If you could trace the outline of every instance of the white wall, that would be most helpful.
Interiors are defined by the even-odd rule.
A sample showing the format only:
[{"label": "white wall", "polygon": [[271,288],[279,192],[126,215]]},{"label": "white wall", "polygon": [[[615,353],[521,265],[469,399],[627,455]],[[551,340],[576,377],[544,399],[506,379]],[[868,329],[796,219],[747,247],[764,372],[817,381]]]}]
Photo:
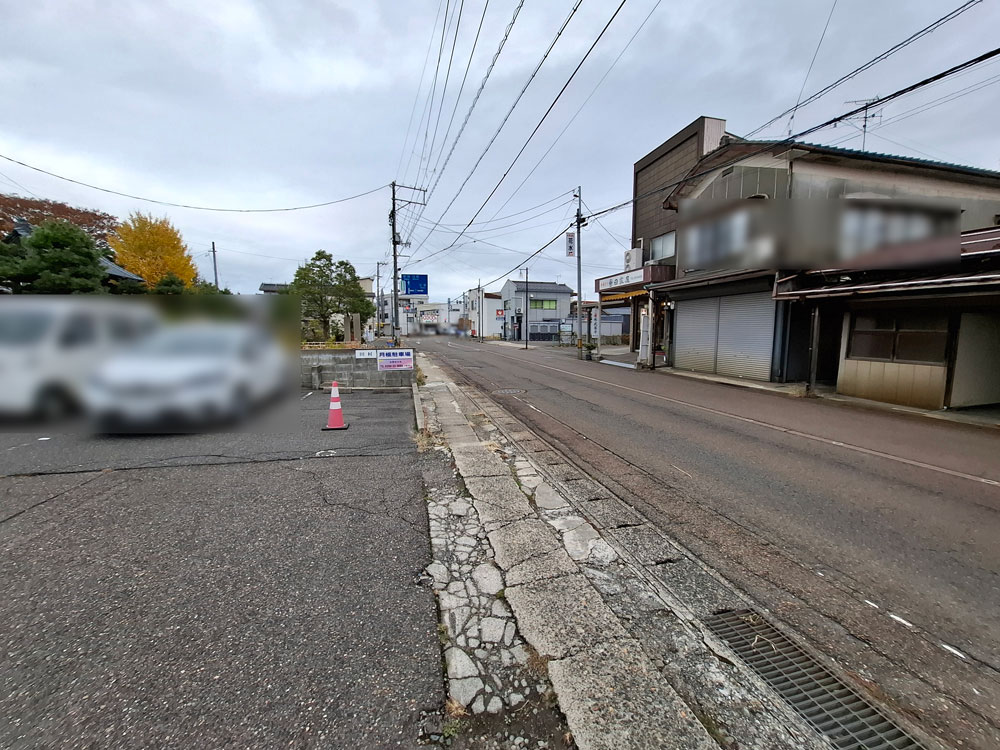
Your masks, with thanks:
[{"label": "white wall", "polygon": [[1000,403],[1000,314],[963,313],[960,324],[949,407],[956,407]]}]

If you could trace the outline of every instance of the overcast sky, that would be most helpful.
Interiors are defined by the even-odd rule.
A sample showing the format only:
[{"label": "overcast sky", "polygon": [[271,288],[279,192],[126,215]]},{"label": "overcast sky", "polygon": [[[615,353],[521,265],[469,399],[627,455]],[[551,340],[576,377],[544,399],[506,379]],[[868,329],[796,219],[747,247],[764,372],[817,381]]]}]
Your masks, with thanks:
[{"label": "overcast sky", "polygon": [[[518,2],[491,0],[443,154],[441,149],[486,0],[158,0],[0,0],[5,32],[0,51],[0,153],[65,176],[123,192],[172,202],[234,208],[266,208],[317,203],[359,193],[396,180],[435,189],[416,227],[410,209],[401,212],[403,234],[413,240],[407,272],[429,274],[431,299],[441,300],[504,274],[570,222],[575,208],[570,192],[582,184],[584,202],[594,211],[630,198],[633,163],[701,114],[726,119],[728,131],[743,135],[795,103],[831,7],[831,0],[664,0],[535,173],[519,187],[586,100],[657,1],[629,0],[477,221],[455,249],[419,260],[447,246],[483,202],[614,10],[619,0],[585,0],[464,190],[462,184],[576,0],[526,0],[490,78],[446,169],[440,169]],[[158,206],[79,187],[0,159],[0,190],[58,200],[123,216],[136,209],[167,216],[181,231],[204,277],[211,279],[210,242],[217,242],[221,283],[241,293],[255,292],[261,281],[289,282],[297,265],[321,248],[353,262],[361,275],[374,275],[376,261],[389,259],[388,189],[342,204],[313,210],[255,214],[216,213]],[[1000,169],[1000,59],[887,106],[868,136],[868,149]],[[849,109],[846,101],[883,95],[997,46],[1000,11],[996,0],[986,1],[795,115],[796,131]],[[838,0],[804,92],[810,94],[961,4],[960,0]],[[631,219],[627,208],[590,224],[582,236],[585,296],[593,298],[593,279],[622,269]],[[531,278],[575,284],[575,272],[560,241],[531,264]],[[811,141],[860,148],[860,133],[845,124],[812,136]],[[450,21],[426,137],[426,104],[434,73],[446,5]],[[457,8],[462,11],[449,83],[444,86]],[[785,136],[787,119],[761,136]],[[939,105],[889,123],[923,104]],[[438,142],[426,158],[435,128]]]}]

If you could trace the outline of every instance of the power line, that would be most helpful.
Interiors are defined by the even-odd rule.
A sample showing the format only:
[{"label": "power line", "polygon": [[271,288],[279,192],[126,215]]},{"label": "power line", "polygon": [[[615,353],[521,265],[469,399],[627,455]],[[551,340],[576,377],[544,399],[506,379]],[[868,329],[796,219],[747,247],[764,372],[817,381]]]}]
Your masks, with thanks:
[{"label": "power line", "polygon": [[428,168],[425,172],[425,177],[428,177],[428,184],[430,173],[430,161],[433,157],[434,149],[442,115],[444,110],[444,105],[451,71],[454,59],[454,55],[457,44],[457,40],[464,8],[464,4],[465,0],[460,0],[460,3],[457,15],[447,70],[445,79],[442,89],[441,102],[438,108],[438,113],[433,135],[432,136],[430,149],[428,153]]},{"label": "power line", "polygon": [[614,12],[574,69],[535,127],[487,197],[465,227],[467,229],[487,204],[515,165],[542,125],[587,59],[613,22],[628,0],[622,0]]},{"label": "power line", "polygon": [[595,218],[621,209],[647,197],[671,190],[682,184],[735,164],[783,145],[793,145],[799,139],[837,124],[870,108],[882,105],[999,56],[1000,48],[996,48],[990,51],[917,82],[886,96],[874,99],[863,105],[781,140],[769,142],[761,148],[697,173],[686,176],[681,179],[593,213],[585,218]]},{"label": "power line", "polygon": [[424,130],[423,144],[417,167],[416,179],[414,180],[414,184],[419,184],[421,169],[422,171],[427,145],[427,139],[430,132],[430,123],[434,108],[434,101],[436,94],[437,85],[444,46],[444,42],[449,22],[449,16],[450,0],[446,0],[445,13],[441,31],[441,36],[434,76],[430,93],[429,93],[427,110],[428,114],[427,121]]},{"label": "power line", "polygon": [[833,14],[837,6],[838,0],[833,0],[830,11],[827,18],[822,32],[802,83],[796,102],[789,119],[788,131],[791,133],[795,112],[799,107],[806,84],[810,75],[827,32]]},{"label": "power line", "polygon": [[442,147],[437,160],[431,173],[432,175],[437,173],[445,148],[444,144],[448,142],[448,138],[451,132],[460,102],[465,86],[478,43],[489,6],[489,0],[486,0],[470,52],[465,70],[448,124],[442,142]]},{"label": "power line", "polygon": [[[402,166],[402,160],[406,153],[406,148],[409,138],[414,116],[427,69],[434,36],[433,31],[436,27],[437,22],[444,4],[444,0],[439,0],[438,8],[431,34],[429,38],[421,73],[410,114],[407,129],[399,159],[397,164],[396,177],[400,177],[400,170]],[[408,171],[410,161],[407,161],[407,171]]]},{"label": "power line", "polygon": [[[428,193],[428,197],[434,192],[464,132],[499,58],[501,53],[504,48],[520,12],[526,0],[519,0],[511,18],[506,27],[504,33],[480,84],[446,157],[443,165]],[[407,232],[408,239],[412,231],[412,226]]]},{"label": "power line", "polygon": [[951,93],[912,108],[889,118],[879,125],[877,129],[881,128],[937,107],[972,93],[1000,81],[1000,73]]},{"label": "power line", "polygon": [[[596,218],[594,219],[598,224],[608,235],[610,237],[624,249],[626,250],[630,249],[619,238],[610,232],[600,219]],[[592,211],[586,203],[585,201],[581,201],[586,209],[590,212]]]},{"label": "power line", "polygon": [[[454,204],[474,174],[520,102],[531,83],[534,79],[580,6],[583,0],[575,0],[575,3],[527,80],[480,155],[439,218],[443,218]],[[426,240],[426,236],[414,252],[418,252]]]},{"label": "power line", "polygon": [[960,15],[983,0],[969,0],[960,6],[887,50],[808,97],[793,107],[786,110],[744,136],[748,140],[771,125],[816,100],[853,78],[924,36],[929,34]]},{"label": "power line", "polygon": [[[466,235],[491,233],[500,230],[515,226],[540,218],[540,217],[563,208],[570,201],[563,201],[562,203],[546,210],[533,215],[508,224],[502,224],[475,230],[466,230]],[[453,229],[445,225],[437,225],[436,228],[449,233],[460,234],[459,230]],[[422,220],[418,220],[419,226],[426,226]]]},{"label": "power line", "polygon": [[563,236],[564,232],[573,227],[575,222],[569,224],[551,239],[539,248],[517,263],[513,268],[494,279],[481,286],[486,287],[490,286],[508,276],[519,268],[525,263],[529,261],[538,255]]},{"label": "power line", "polygon": [[[551,199],[531,207],[507,215],[502,217],[496,217],[479,222],[474,222],[471,226],[480,226],[506,220],[535,210],[564,198],[575,191],[569,190]],[[435,227],[443,227],[448,228],[465,226],[460,223],[453,223],[433,222],[429,221],[424,222]],[[561,207],[564,204],[560,204],[557,208]]]},{"label": "power line", "polygon": [[0,158],[18,165],[60,180],[102,192],[140,201],[177,208],[216,212],[243,213],[264,213],[283,212],[312,209],[338,204],[366,196],[387,188],[388,184],[382,185],[360,193],[342,198],[313,204],[278,208],[228,208],[210,207],[170,202],[156,199],[148,198],[90,184],[82,181],[60,175],[26,163],[0,153]]},{"label": "power line", "polygon": [[624,55],[660,5],[663,0],[656,0],[654,5],[625,45],[583,102],[558,135],[528,173],[511,194],[497,210],[497,214],[514,198],[550,153],[589,102]]}]

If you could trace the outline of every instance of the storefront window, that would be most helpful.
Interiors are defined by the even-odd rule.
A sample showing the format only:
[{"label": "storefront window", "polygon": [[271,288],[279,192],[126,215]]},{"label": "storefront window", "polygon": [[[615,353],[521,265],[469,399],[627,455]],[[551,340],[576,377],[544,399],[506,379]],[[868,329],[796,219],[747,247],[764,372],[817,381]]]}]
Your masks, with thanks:
[{"label": "storefront window", "polygon": [[905,311],[893,313],[857,313],[853,316],[848,357],[855,359],[862,359],[921,364],[945,364],[947,354],[948,328],[948,317],[942,313],[918,311]]}]

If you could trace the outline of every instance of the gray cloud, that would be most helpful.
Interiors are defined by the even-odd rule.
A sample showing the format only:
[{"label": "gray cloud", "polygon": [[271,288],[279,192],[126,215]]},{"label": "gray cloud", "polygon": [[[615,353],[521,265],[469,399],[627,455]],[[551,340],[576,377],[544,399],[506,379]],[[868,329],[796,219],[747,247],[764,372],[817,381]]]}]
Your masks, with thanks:
[{"label": "gray cloud", "polygon": [[[435,0],[351,2],[223,0],[219,2],[0,2],[7,32],[0,54],[0,81],[6,94],[0,152],[65,175],[128,192],[179,202],[241,207],[305,204],[355,193],[389,182],[396,174],[429,40],[433,65],[440,36],[431,37]],[[702,113],[727,119],[730,131],[743,134],[793,104],[830,6],[827,2],[664,2],[583,112],[520,191],[511,193],[548,148],[654,4],[654,0],[631,0],[478,221],[519,212],[579,186],[593,210],[630,198],[632,163]],[[221,279],[238,291],[254,291],[260,282],[289,280],[299,262],[321,248],[352,261],[366,275],[388,251],[388,190],[332,208],[280,214],[216,214],[158,207],[81,188],[3,162],[0,185],[17,193],[9,178],[36,194],[122,215],[136,209],[169,216],[184,234],[205,275],[210,275],[209,244],[218,242]],[[487,88],[413,238],[415,249],[456,191],[573,3],[526,3]],[[871,131],[869,148],[999,169],[1000,154],[994,126],[999,110],[996,81],[949,103]],[[808,126],[846,109],[845,101],[881,95],[995,46],[1000,10],[986,2],[796,115],[796,126]],[[493,147],[443,222],[463,225],[483,201],[617,3],[586,0]],[[808,94],[947,12],[940,2],[840,0],[806,88]],[[553,203],[536,221],[471,235],[506,248],[467,243],[411,269],[430,274],[432,296],[442,299],[503,273],[569,222],[573,207]],[[592,278],[619,270],[631,223],[628,209],[591,224],[584,234],[585,290],[593,289]],[[451,137],[455,132],[514,8],[514,0],[492,0]],[[467,0],[438,140],[443,137],[483,4]],[[1000,63],[977,70],[885,108],[884,120],[1000,74]],[[574,283],[575,272],[558,243],[532,266],[532,276]],[[436,175],[416,174],[423,131],[407,139],[410,168],[398,178],[425,183]],[[416,258],[447,246],[454,234],[434,231]],[[853,135],[849,125],[813,136],[829,143]],[[788,123],[779,123],[764,135],[781,137]]]}]

